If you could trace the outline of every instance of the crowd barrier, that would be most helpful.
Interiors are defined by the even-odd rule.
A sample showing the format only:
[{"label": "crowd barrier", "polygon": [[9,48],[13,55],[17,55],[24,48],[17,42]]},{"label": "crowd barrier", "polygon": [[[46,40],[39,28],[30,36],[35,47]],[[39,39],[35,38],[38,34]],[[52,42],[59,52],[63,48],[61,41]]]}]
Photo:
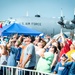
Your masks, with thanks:
[{"label": "crowd barrier", "polygon": [[47,73],[43,73],[45,72],[41,73],[43,72],[39,72],[35,70],[23,69],[18,67],[14,67],[10,66],[0,65],[0,75],[56,75],[58,74]]}]

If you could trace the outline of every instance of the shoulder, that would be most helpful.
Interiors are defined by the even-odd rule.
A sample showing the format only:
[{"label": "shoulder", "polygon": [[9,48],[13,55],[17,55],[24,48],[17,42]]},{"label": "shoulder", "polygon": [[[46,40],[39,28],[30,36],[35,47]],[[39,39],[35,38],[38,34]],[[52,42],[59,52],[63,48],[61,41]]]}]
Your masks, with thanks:
[{"label": "shoulder", "polygon": [[61,62],[58,62],[56,65],[56,67],[58,67],[62,66]]},{"label": "shoulder", "polygon": [[35,45],[32,43],[31,42],[28,46],[28,47],[33,46]]},{"label": "shoulder", "polygon": [[52,57],[53,59],[54,55],[52,52],[45,52],[44,55],[48,57]]}]

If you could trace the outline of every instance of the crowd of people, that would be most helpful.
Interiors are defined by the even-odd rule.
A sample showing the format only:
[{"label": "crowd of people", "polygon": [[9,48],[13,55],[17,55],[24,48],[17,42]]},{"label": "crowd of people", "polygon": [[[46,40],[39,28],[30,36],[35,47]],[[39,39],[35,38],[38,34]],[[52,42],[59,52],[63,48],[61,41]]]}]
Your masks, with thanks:
[{"label": "crowd of people", "polygon": [[[50,37],[49,37],[45,39],[46,38],[42,38],[39,36],[33,36],[27,35],[29,36],[20,35],[16,34],[9,38],[7,37],[0,37],[0,65],[3,65],[17,67],[26,69],[37,70],[39,72],[54,73],[52,74],[64,75],[62,74],[67,75],[75,75],[75,41],[71,40],[73,39],[68,38],[64,38],[64,37],[63,33],[59,33],[61,34],[56,38],[55,39]],[[27,71],[25,75],[28,75],[28,73]],[[0,71],[1,73],[1,68]]]}]

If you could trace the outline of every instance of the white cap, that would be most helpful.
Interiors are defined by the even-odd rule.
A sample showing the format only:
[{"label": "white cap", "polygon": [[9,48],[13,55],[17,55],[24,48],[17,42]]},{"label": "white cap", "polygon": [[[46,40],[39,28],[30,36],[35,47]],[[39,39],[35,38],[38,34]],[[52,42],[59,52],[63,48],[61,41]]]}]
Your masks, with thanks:
[{"label": "white cap", "polygon": [[71,56],[75,61],[75,52],[71,54]]}]

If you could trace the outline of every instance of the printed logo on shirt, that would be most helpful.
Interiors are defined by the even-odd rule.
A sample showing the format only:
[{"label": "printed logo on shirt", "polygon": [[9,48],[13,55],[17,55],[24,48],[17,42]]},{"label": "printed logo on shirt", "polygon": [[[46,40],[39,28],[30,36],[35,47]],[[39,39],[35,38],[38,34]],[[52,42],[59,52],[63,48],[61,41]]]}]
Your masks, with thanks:
[{"label": "printed logo on shirt", "polygon": [[63,67],[59,67],[58,70],[63,70],[65,68]]}]

